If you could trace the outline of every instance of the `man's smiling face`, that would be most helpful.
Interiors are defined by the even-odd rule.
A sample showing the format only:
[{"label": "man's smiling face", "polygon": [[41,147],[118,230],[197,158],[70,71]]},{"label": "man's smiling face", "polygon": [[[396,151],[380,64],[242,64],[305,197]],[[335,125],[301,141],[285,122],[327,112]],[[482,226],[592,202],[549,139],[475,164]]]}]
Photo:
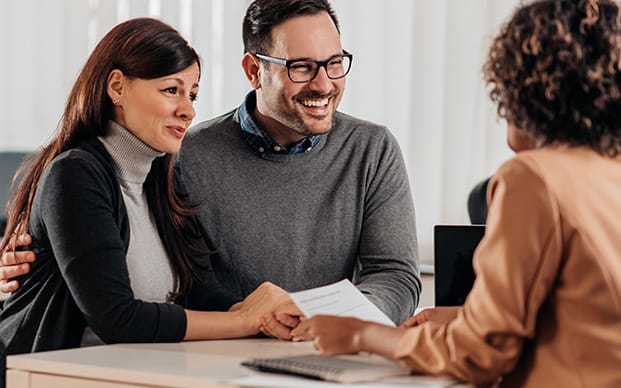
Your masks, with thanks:
[{"label": "man's smiling face", "polygon": [[[262,62],[260,73],[260,86],[257,90],[257,107],[259,120],[268,134],[282,144],[290,144],[309,136],[327,133],[331,128],[334,114],[342,97],[346,78],[331,79],[327,76],[325,67],[320,68],[316,76],[312,81],[304,83],[294,83],[289,79],[287,67],[278,64]],[[271,33],[272,39],[272,48],[270,53],[263,53],[271,56],[290,60],[299,59],[307,59],[322,61],[343,53],[339,33],[328,13],[322,12],[315,15],[294,17],[274,26]]]}]

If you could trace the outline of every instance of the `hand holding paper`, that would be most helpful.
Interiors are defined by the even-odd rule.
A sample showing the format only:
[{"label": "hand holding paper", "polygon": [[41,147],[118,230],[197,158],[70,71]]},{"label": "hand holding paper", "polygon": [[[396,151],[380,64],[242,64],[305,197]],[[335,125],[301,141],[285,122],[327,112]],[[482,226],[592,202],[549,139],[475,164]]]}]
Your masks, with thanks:
[{"label": "hand holding paper", "polygon": [[365,297],[348,279],[347,279],[325,286],[288,294],[291,298],[308,319],[315,315],[332,315],[344,317],[354,317],[362,320],[375,322],[395,327],[395,325],[382,311]]},{"label": "hand holding paper", "polygon": [[[398,331],[392,321],[363,295],[348,279],[330,285],[288,294],[302,313],[309,319],[302,322],[290,332],[295,341],[308,339],[317,333],[321,333],[321,341],[315,343],[315,348],[325,354],[350,354],[359,353],[361,344],[359,333],[367,326],[377,327],[381,330]],[[372,380],[388,376],[409,375],[409,369],[393,363],[365,358],[347,359],[310,354],[294,357],[286,357],[248,360],[242,364],[261,371],[292,374],[346,383]],[[320,331],[309,330],[307,326],[313,322],[320,327]],[[329,349],[324,346],[325,342],[331,343]]]},{"label": "hand holding paper", "polygon": [[363,295],[349,280],[345,279],[329,285],[292,293],[288,293],[293,303],[283,305],[273,313],[265,314],[261,321],[261,331],[268,336],[285,340],[291,340],[291,329],[297,326],[299,321],[294,311],[298,309],[308,318],[318,315],[328,315],[344,317],[354,317],[362,320],[375,322],[394,327],[394,323],[380,310]]}]

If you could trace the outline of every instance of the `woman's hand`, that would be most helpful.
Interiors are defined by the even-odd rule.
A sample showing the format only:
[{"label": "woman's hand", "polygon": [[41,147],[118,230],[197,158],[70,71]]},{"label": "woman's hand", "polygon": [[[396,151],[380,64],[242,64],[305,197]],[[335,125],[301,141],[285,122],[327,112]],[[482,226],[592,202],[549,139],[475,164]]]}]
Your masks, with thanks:
[{"label": "woman's hand", "polygon": [[260,319],[261,325],[260,330],[266,335],[277,339],[286,340],[292,340],[291,330],[299,324],[302,314],[293,301],[290,299],[280,305],[272,312],[264,314]]},{"label": "woman's hand", "polygon": [[404,328],[417,326],[426,322],[431,321],[431,322],[444,323],[454,320],[457,316],[462,306],[439,306],[441,307],[428,308],[421,311],[412,317],[401,323],[400,327]]},{"label": "woman's hand", "polygon": [[237,303],[231,307],[229,311],[239,313],[243,323],[246,327],[249,335],[253,335],[259,333],[261,326],[261,317],[267,313],[271,314],[281,306],[290,302],[289,294],[283,289],[269,282],[265,282],[260,285],[241,302]]},{"label": "woman's hand", "polygon": [[264,314],[272,314],[278,307],[290,301],[289,294],[281,288],[269,282],[264,282],[242,301],[234,304],[227,312],[217,311],[208,311],[186,310],[187,324],[185,340],[225,339],[246,337],[258,334],[261,326],[260,319]]},{"label": "woman's hand", "polygon": [[321,352],[328,355],[345,354],[354,354],[361,351],[361,340],[362,334],[366,327],[372,323],[353,318],[322,315],[317,315],[312,318],[301,321],[299,325],[291,332],[294,341],[298,341],[314,339],[315,348]]},{"label": "woman's hand", "polygon": [[293,340],[297,341],[313,339],[315,348],[325,355],[354,354],[363,351],[374,353],[389,359],[395,359],[394,354],[405,331],[403,328],[398,328],[354,318],[319,315],[306,320],[302,320],[298,326],[292,330]]}]

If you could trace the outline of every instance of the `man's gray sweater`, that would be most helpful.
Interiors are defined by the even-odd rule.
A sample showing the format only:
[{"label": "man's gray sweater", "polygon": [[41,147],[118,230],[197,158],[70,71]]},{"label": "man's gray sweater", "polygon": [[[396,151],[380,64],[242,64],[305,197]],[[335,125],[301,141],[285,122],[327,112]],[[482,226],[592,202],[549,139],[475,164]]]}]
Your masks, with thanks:
[{"label": "man's gray sweater", "polygon": [[243,138],[237,115],[233,112],[195,126],[188,134],[181,149],[177,166],[191,203],[199,204],[200,225],[218,253],[212,258],[216,275],[224,287],[241,297],[246,296],[262,282],[268,280],[291,292],[328,284],[346,278],[352,279],[358,288],[397,324],[413,314],[418,302],[421,289],[413,202],[403,159],[397,142],[387,128],[336,112],[332,130],[309,152],[291,155],[273,154],[258,154]]}]

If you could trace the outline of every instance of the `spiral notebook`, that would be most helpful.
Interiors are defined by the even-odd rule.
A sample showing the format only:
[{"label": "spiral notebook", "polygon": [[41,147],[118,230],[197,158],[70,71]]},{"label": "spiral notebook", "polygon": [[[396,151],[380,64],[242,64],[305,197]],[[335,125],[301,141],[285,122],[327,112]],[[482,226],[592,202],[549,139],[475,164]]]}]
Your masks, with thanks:
[{"label": "spiral notebook", "polygon": [[295,375],[308,378],[346,383],[352,383],[376,380],[386,377],[408,375],[410,370],[396,363],[364,361],[356,359],[346,358],[348,356],[332,357],[314,354],[294,356],[275,358],[257,358],[241,363],[245,366],[262,372],[281,373]]}]

